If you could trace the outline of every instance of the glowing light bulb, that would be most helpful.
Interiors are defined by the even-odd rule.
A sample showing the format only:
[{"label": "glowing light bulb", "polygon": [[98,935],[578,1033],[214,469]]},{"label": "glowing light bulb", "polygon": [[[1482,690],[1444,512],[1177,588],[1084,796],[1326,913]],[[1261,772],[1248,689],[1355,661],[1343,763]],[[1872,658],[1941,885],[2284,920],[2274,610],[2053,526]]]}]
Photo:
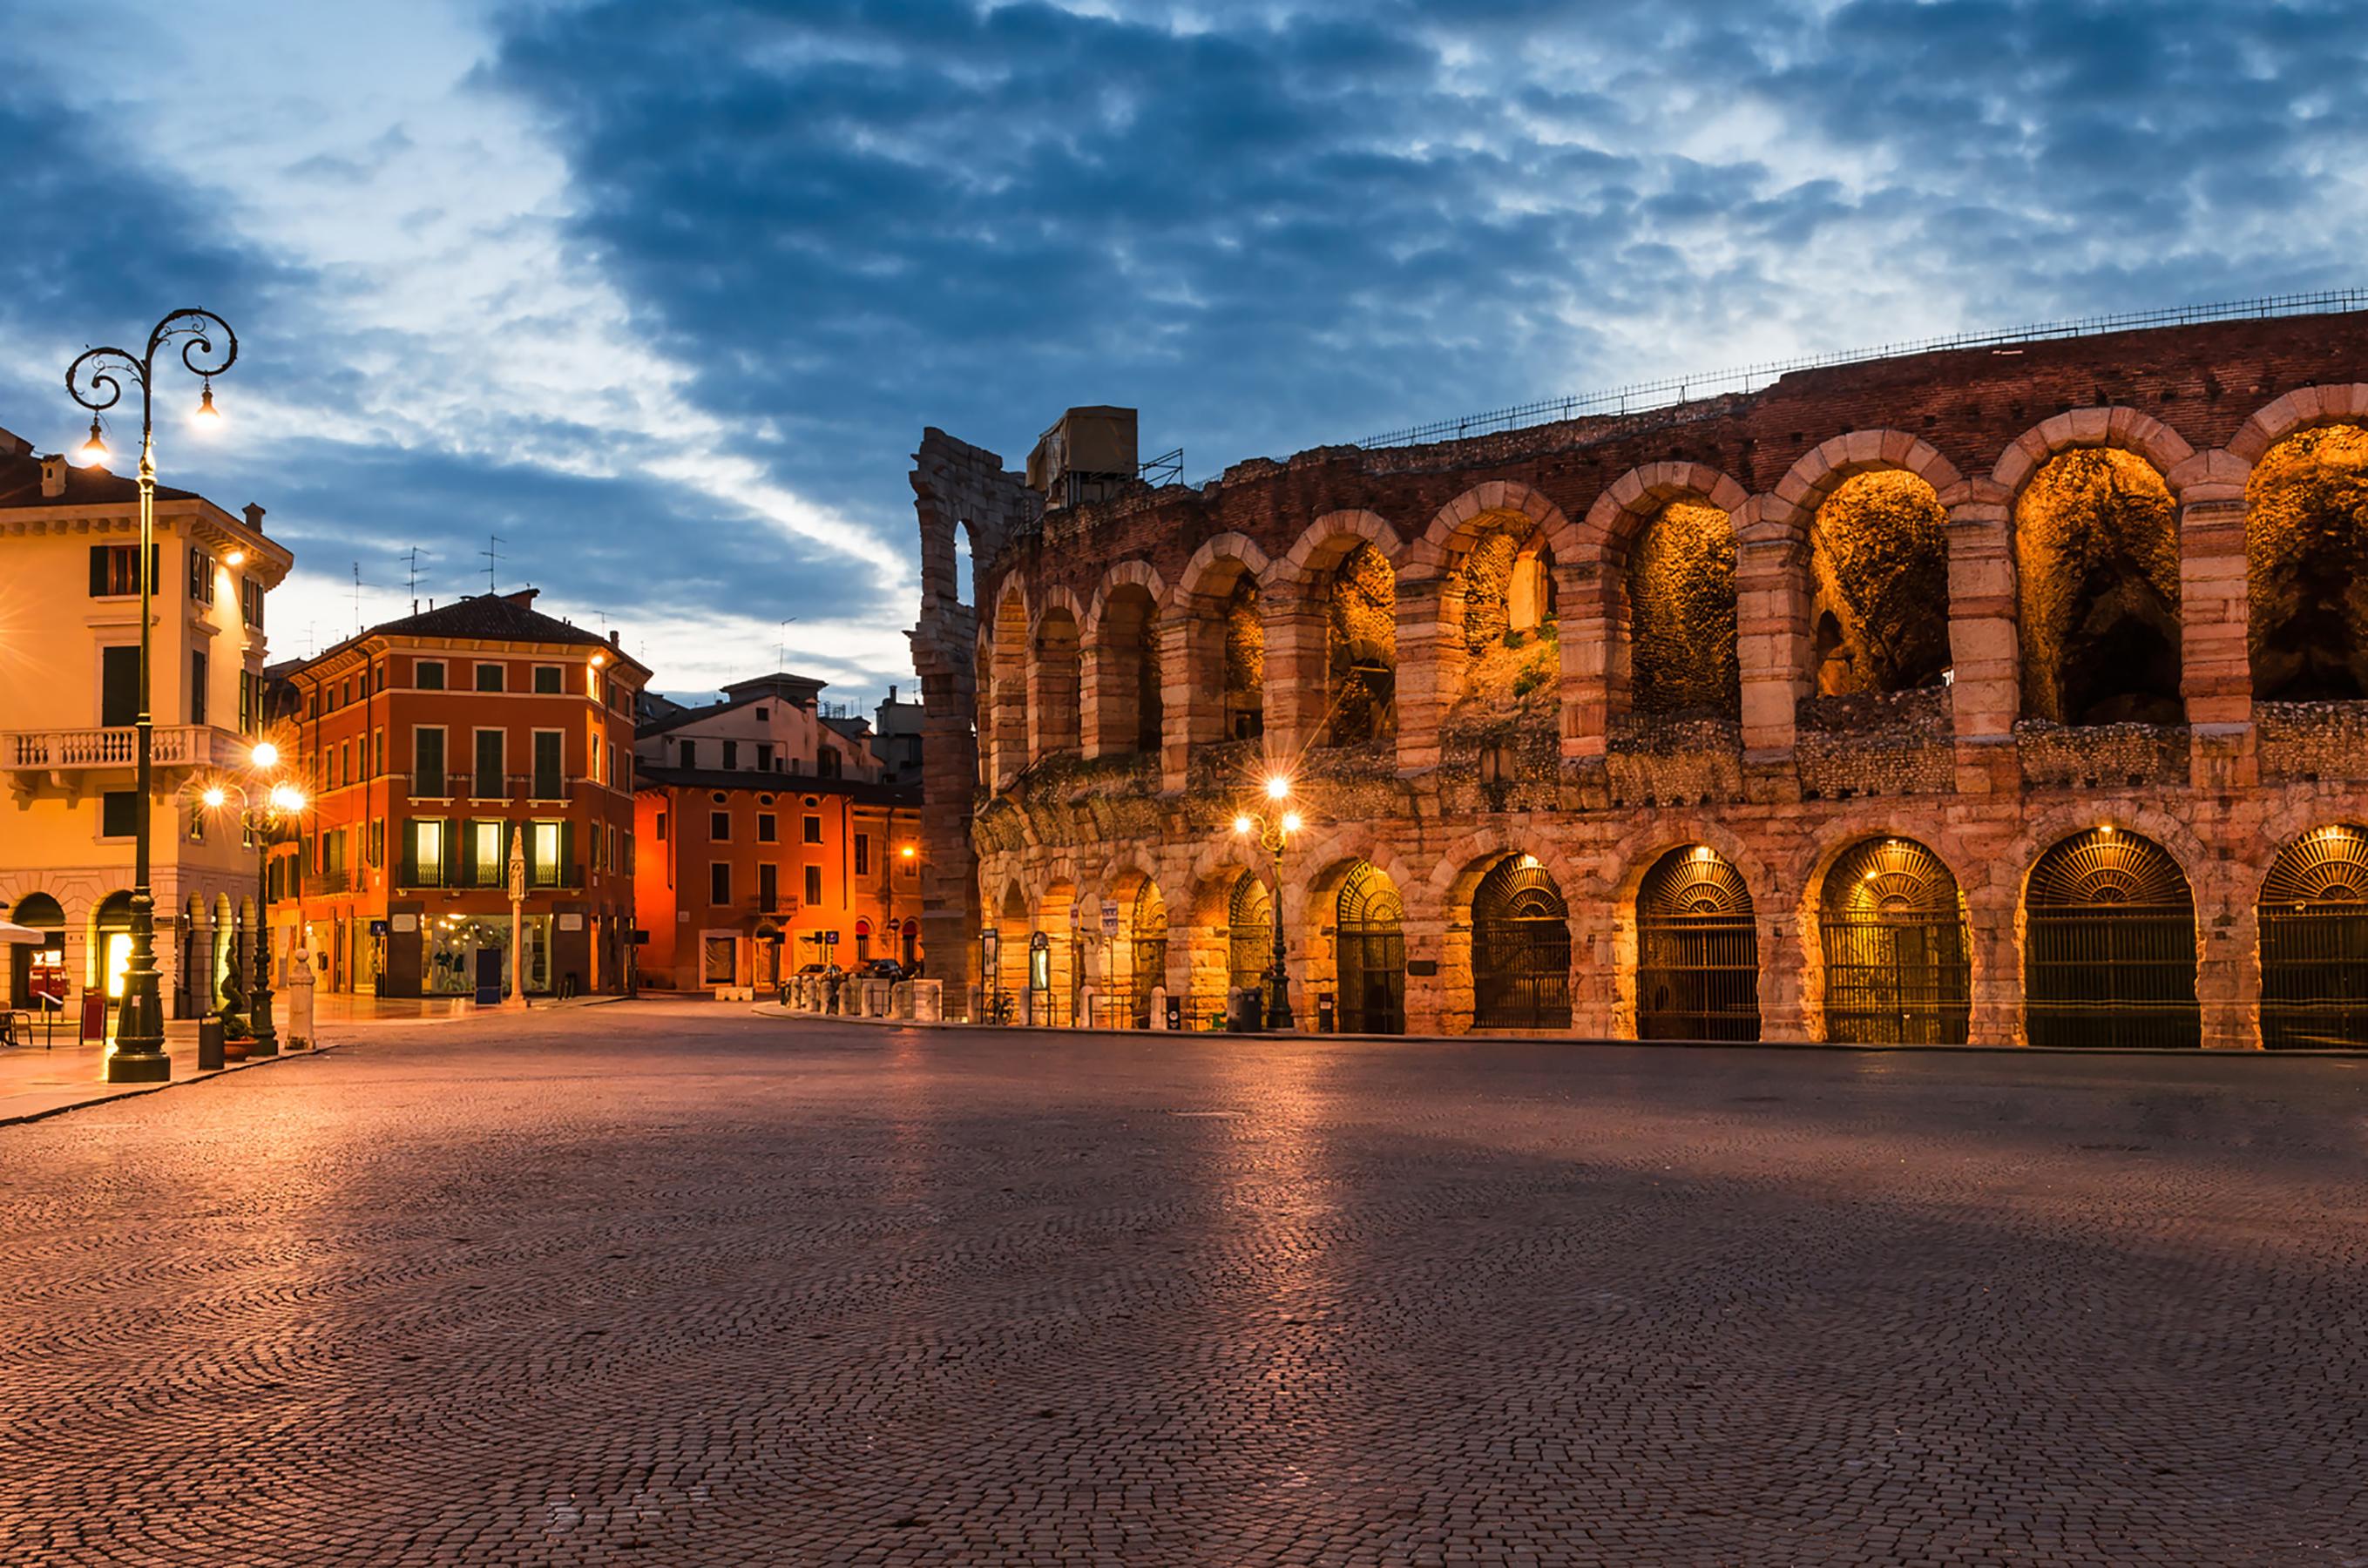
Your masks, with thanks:
[{"label": "glowing light bulb", "polygon": [[101,435],[99,419],[95,415],[91,422],[89,438],[76,452],[76,460],[82,467],[96,467],[104,463],[110,453]]},{"label": "glowing light bulb", "polygon": [[301,812],[306,803],[304,794],[293,785],[281,784],[274,787],[270,793],[270,801],[274,807],[284,812],[292,813]]},{"label": "glowing light bulb", "polygon": [[209,377],[203,383],[200,403],[193,416],[194,423],[200,432],[210,434],[219,430],[222,423],[222,415],[214,403],[211,388],[211,381]]},{"label": "glowing light bulb", "polygon": [[224,559],[226,565],[234,568],[245,565],[246,557],[245,551],[234,549],[227,553]]},{"label": "glowing light bulb", "polygon": [[223,806],[226,801],[225,791],[219,787],[206,789],[202,796],[203,802],[209,809],[219,809]]},{"label": "glowing light bulb", "polygon": [[268,769],[278,765],[280,756],[279,749],[272,742],[265,741],[257,744],[252,750],[251,760],[256,767]]},{"label": "glowing light bulb", "polygon": [[1288,812],[1283,814],[1281,824],[1284,833],[1294,833],[1300,830],[1303,824],[1302,817],[1295,812]]},{"label": "glowing light bulb", "polygon": [[1266,781],[1266,793],[1269,799],[1278,801],[1287,798],[1291,791],[1291,783],[1287,778],[1281,776],[1273,776]]},{"label": "glowing light bulb", "polygon": [[1253,825],[1252,819],[1247,814],[1238,814],[1234,821],[1234,829],[1236,834],[1246,835],[1251,832]]}]

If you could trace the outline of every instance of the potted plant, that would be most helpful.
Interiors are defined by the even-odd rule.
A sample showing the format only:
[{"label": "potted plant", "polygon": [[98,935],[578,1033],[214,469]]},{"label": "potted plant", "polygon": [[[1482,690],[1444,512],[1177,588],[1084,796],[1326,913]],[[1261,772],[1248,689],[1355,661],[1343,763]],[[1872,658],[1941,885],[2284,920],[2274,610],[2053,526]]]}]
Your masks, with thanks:
[{"label": "potted plant", "polygon": [[246,993],[234,971],[222,979],[222,999],[218,1013],[223,1034],[223,1054],[225,1061],[243,1061],[250,1054],[253,1042],[253,1032],[245,1013]]}]

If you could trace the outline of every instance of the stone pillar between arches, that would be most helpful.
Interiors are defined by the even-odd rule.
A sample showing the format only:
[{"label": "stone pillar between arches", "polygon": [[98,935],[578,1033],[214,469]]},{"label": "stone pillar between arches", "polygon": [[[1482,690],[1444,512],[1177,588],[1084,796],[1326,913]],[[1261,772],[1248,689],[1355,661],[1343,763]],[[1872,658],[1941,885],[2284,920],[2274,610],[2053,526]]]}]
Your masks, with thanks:
[{"label": "stone pillar between arches", "polygon": [[1458,629],[1446,624],[1451,612],[1461,612],[1462,589],[1440,578],[1399,583],[1395,608],[1396,642],[1395,697],[1397,718],[1397,766],[1401,772],[1423,771],[1438,767],[1441,756],[1440,734],[1447,710],[1460,692],[1466,661]]},{"label": "stone pillar between arches", "polygon": [[2247,516],[2241,487],[2230,482],[2192,483],[2183,494],[2180,517],[2180,562],[2181,690],[2191,733],[2191,780],[2197,790],[2248,789],[2259,782],[2252,713],[2252,683],[2249,656]]}]

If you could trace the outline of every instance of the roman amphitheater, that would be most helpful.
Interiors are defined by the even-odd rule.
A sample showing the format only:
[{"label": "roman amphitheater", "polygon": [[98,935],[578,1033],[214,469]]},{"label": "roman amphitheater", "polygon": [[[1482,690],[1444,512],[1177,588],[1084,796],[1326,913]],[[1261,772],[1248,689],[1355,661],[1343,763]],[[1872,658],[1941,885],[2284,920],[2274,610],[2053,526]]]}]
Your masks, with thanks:
[{"label": "roman amphitheater", "polygon": [[[1277,881],[1297,1025],[1369,1033],[1509,1031],[1611,1038],[2309,1048],[2368,1042],[2368,311],[2317,310],[1955,347],[1795,371],[1749,391],[1420,442],[1331,448],[1241,462],[1197,487],[1143,478],[1131,410],[1073,409],[1016,474],[996,454],[928,430],[914,468],[925,596],[913,642],[926,705],[927,944],[946,979],[963,953],[973,1007],[1070,1022],[1207,1026],[1267,969]],[[1235,824],[1279,775],[1302,824],[1278,862]]]}]

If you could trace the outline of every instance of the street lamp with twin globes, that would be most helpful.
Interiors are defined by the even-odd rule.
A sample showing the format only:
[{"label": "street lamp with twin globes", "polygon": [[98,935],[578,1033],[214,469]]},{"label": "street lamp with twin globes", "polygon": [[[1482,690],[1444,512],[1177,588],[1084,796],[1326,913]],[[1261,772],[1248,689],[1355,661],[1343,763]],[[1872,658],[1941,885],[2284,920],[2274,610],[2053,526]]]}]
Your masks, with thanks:
[{"label": "street lamp with twin globes", "polygon": [[1269,1029],[1289,1030],[1296,1027],[1289,998],[1283,915],[1283,858],[1290,841],[1304,826],[1304,818],[1292,802],[1292,786],[1288,777],[1277,774],[1265,781],[1265,807],[1240,811],[1234,820],[1234,830],[1237,837],[1256,842],[1271,854],[1273,871],[1272,894],[1272,955],[1268,978],[1265,1026]]},{"label": "street lamp with twin globes", "polygon": [[275,1056],[279,1050],[273,1015],[268,873],[271,844],[284,826],[299,821],[309,802],[302,790],[290,778],[276,775],[281,756],[276,745],[266,740],[252,748],[248,779],[221,779],[204,789],[200,799],[208,809],[221,812],[237,798],[237,819],[245,832],[254,838],[257,853],[256,911],[250,1008],[254,1056]]}]

